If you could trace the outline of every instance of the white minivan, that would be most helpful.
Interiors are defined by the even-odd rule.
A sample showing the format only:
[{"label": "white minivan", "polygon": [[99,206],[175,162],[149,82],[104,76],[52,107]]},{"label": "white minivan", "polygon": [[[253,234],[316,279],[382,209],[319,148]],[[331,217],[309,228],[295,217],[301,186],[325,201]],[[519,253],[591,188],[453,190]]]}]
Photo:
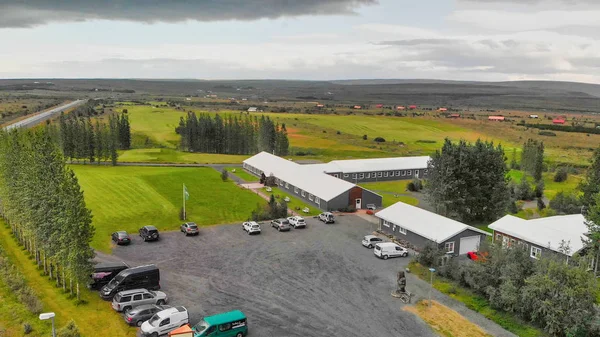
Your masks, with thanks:
[{"label": "white minivan", "polygon": [[187,309],[183,306],[179,306],[160,311],[152,316],[149,320],[144,322],[141,326],[141,332],[143,336],[150,336],[155,337],[166,334],[180,327],[189,323],[189,318]]},{"label": "white minivan", "polygon": [[386,260],[390,257],[404,257],[408,256],[408,251],[406,248],[402,247],[397,244],[390,242],[385,242],[383,243],[379,243],[375,245],[374,251],[374,255],[385,260]]}]

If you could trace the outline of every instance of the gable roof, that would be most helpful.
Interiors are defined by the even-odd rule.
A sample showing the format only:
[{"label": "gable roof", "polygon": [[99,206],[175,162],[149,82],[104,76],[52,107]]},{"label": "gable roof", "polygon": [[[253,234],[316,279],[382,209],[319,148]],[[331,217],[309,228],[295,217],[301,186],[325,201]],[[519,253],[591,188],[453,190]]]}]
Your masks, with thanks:
[{"label": "gable roof", "polygon": [[322,172],[318,172],[309,165],[301,165],[294,162],[271,154],[266,152],[262,152],[245,160],[244,163],[263,171],[266,176],[272,174],[276,177],[305,191],[323,200],[328,201],[351,189],[356,185],[346,181],[328,175]]},{"label": "gable roof", "polygon": [[341,172],[348,173],[363,172],[386,171],[414,169],[426,169],[430,158],[429,156],[421,156],[417,157],[402,157],[384,158],[366,159],[344,160],[334,160],[325,165],[319,164],[319,168],[323,168],[325,172],[330,173]]},{"label": "gable roof", "polygon": [[575,214],[573,215],[564,215],[528,220],[522,219],[511,215],[507,215],[488,226],[489,228],[523,240],[552,250],[558,252],[562,240],[568,243],[571,251],[566,255],[571,256],[583,248],[584,245],[582,241],[588,232],[588,228],[585,224],[585,217],[581,214]]},{"label": "gable roof", "polygon": [[393,205],[382,210],[376,213],[375,216],[382,219],[393,223],[421,236],[433,241],[437,243],[441,243],[467,229],[483,234],[492,236],[491,234],[474,227],[462,223],[457,221],[402,202],[398,202]]}]

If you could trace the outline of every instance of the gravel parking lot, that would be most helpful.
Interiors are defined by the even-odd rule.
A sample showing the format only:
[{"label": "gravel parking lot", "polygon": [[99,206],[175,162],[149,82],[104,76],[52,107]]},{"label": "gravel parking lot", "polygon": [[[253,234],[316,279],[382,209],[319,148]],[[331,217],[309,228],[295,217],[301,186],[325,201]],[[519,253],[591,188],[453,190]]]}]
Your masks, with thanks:
[{"label": "gravel parking lot", "polygon": [[374,225],[357,216],[339,216],[335,224],[326,225],[316,219],[307,219],[308,228],[279,233],[265,222],[262,226],[262,234],[249,236],[241,228],[241,224],[201,228],[200,236],[186,237],[179,232],[162,233],[160,241],[144,243],[139,237],[134,237],[132,245],[113,249],[114,256],[133,265],[155,264],[161,269],[161,286],[169,297],[171,305],[183,305],[189,310],[191,323],[195,324],[201,317],[240,308],[248,317],[250,334],[254,336],[379,336],[434,336],[430,328],[412,314],[402,311],[402,303],[389,295],[395,287],[396,272],[407,265],[409,258],[381,260],[373,255],[372,250],[362,247],[360,241],[364,235],[371,233]]}]

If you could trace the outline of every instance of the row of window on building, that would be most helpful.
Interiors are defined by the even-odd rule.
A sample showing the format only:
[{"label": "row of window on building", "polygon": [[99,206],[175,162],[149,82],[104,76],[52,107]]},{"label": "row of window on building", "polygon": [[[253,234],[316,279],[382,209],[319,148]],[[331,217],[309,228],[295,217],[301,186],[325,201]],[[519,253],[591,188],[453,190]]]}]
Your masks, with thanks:
[{"label": "row of window on building", "polygon": [[[320,198],[316,196],[298,188],[299,187],[294,187],[294,193],[300,195],[304,198],[306,198],[307,193],[308,195],[308,199],[318,205],[320,205]],[[291,188],[290,187],[289,183],[283,181],[283,180],[276,178],[276,183],[280,186],[284,187],[289,190]]]},{"label": "row of window on building", "polygon": [[[395,177],[393,176],[400,177],[402,176],[407,177],[413,177],[413,170],[399,170],[397,171],[386,171],[374,172],[358,173],[352,174],[352,179],[359,180],[366,179],[370,179],[390,177]],[[419,178],[419,170],[414,170],[414,176]],[[351,174],[343,174],[343,178],[349,178]],[[333,177],[340,178],[341,174],[333,174]],[[424,175],[428,174],[426,168],[424,171]]]},{"label": "row of window on building", "polygon": [[[496,233],[496,240],[502,242],[502,246],[506,248],[507,247],[513,247],[518,246],[523,247],[526,249],[530,246],[526,241],[517,240],[508,236],[505,236],[499,233]],[[531,258],[539,259],[542,253],[542,249],[532,245],[529,250]]]},{"label": "row of window on building", "polygon": [[[383,220],[383,226],[390,227],[392,228],[392,232],[396,232],[396,231],[401,234],[407,235],[407,231],[406,229],[391,222]],[[454,241],[450,241],[452,242],[446,242],[444,245],[444,249],[446,253],[454,253],[455,245]]]}]

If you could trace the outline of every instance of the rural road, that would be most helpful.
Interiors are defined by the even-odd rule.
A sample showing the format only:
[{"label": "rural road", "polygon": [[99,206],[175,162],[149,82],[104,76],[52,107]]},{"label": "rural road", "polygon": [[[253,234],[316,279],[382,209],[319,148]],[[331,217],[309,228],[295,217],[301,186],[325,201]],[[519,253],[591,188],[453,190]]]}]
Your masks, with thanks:
[{"label": "rural road", "polygon": [[44,112],[37,114],[25,119],[19,121],[5,127],[3,128],[6,130],[10,130],[16,128],[27,127],[31,127],[51,118],[57,114],[68,109],[72,108],[85,103],[88,100],[77,100],[72,102],[56,107]]}]

